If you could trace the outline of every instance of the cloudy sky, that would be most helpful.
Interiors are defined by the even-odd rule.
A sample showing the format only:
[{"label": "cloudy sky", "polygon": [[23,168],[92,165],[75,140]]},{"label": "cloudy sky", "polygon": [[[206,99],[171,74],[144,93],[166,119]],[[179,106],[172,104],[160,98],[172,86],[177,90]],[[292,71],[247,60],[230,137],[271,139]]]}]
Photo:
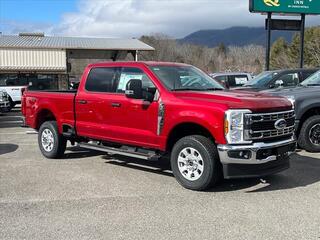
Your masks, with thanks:
[{"label": "cloudy sky", "polygon": [[[175,38],[180,38],[200,29],[221,29],[233,26],[263,26],[265,17],[258,14],[251,14],[248,10],[248,0],[0,0],[0,31],[6,34],[14,34],[20,32],[31,32],[40,31],[52,35],[84,36],[107,37],[138,37],[144,34],[161,33],[168,35]],[[320,25],[320,17],[307,16],[307,26],[316,25]]]}]

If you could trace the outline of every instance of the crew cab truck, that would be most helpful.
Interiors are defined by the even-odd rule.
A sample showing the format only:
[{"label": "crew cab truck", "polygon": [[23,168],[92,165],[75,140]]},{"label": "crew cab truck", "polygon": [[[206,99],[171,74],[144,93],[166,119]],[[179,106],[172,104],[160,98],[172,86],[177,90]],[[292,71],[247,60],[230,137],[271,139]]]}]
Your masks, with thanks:
[{"label": "crew cab truck", "polygon": [[265,95],[260,93],[240,91],[225,91],[223,87],[209,76],[197,68],[186,64],[155,62],[110,62],[93,64],[86,67],[77,91],[34,91],[26,90],[23,95],[22,111],[27,125],[37,130],[39,147],[43,155],[48,158],[62,158],[68,139],[72,143],[78,143],[81,147],[148,160],[163,160],[162,156],[170,156],[171,168],[176,179],[184,187],[194,190],[204,190],[216,184],[222,175],[225,178],[260,177],[283,171],[289,167],[289,155],[295,151],[294,127],[295,115],[291,102],[285,98]]},{"label": "crew cab truck", "polygon": [[306,150],[310,152],[320,152],[320,87],[320,70],[295,87],[291,87],[275,89],[266,91],[269,95],[270,94],[277,96],[282,96],[286,97],[292,101],[295,106],[296,118],[296,135],[298,140],[298,144],[301,148]]}]

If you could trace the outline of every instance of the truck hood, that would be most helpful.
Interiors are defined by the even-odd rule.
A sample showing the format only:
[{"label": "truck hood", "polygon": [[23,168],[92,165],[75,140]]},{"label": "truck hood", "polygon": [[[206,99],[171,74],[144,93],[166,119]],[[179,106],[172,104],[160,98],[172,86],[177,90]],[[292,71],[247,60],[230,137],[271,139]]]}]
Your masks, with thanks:
[{"label": "truck hood", "polygon": [[293,96],[295,99],[297,103],[306,99],[320,99],[320,95],[319,94],[320,90],[320,86],[313,86],[307,87],[303,86],[299,86],[297,87],[287,88],[283,88],[271,90],[263,91],[263,93],[270,94],[271,94],[275,96]]},{"label": "truck hood", "polygon": [[206,104],[214,106],[216,104],[226,105],[230,109],[248,109],[254,112],[277,111],[281,111],[291,109],[291,102],[285,98],[257,92],[252,92],[240,90],[231,90],[229,91],[221,91],[199,92],[191,91],[175,92],[174,95],[178,98],[188,101],[198,101],[198,104]]}]

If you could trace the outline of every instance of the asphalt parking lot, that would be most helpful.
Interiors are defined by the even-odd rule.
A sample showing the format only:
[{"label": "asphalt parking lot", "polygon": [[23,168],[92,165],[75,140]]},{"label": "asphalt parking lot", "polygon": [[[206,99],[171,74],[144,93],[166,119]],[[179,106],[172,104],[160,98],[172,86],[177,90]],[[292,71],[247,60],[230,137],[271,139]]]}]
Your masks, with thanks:
[{"label": "asphalt parking lot", "polygon": [[18,108],[11,113],[0,116],[0,239],[209,239],[320,239],[320,154],[312,154],[301,151],[293,156],[290,169],[282,173],[263,179],[230,180],[207,192],[195,192],[184,189],[175,180],[165,164],[149,163],[132,159],[115,159],[97,152],[92,152],[69,146],[65,159],[57,160],[45,159],[40,153],[37,144],[37,135],[32,133],[31,129],[20,127],[21,120]]}]

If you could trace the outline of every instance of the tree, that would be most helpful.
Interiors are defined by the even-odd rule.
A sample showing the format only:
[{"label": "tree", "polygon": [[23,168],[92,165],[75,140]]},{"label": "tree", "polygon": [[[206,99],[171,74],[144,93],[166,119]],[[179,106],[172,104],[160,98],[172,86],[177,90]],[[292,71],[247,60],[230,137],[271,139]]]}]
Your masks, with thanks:
[{"label": "tree", "polygon": [[290,63],[288,56],[288,44],[284,38],[278,38],[273,44],[271,49],[271,53],[270,64],[272,69],[278,69],[289,68],[291,64]]}]

